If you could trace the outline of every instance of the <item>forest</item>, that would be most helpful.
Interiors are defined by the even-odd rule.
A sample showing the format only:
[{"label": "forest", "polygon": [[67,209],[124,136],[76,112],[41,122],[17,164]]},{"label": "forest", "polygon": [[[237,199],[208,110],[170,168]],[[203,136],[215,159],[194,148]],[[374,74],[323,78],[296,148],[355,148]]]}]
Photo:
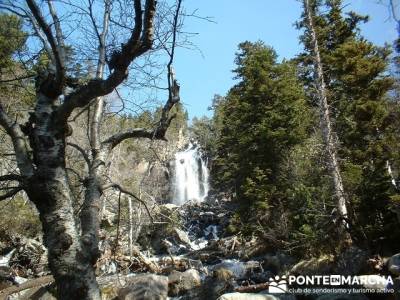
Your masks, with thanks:
[{"label": "forest", "polygon": [[[292,57],[285,57],[266,40],[242,40],[233,52],[232,83],[227,92],[202,101],[210,104],[207,115],[193,114],[187,98],[187,81],[177,62],[184,48],[192,57],[198,49],[195,40],[204,24],[219,26],[218,19],[187,9],[188,0],[0,0],[0,299],[123,300],[181,299],[256,300],[349,300],[400,299],[400,2],[395,0],[362,0],[381,5],[396,28],[396,38],[381,46],[364,36],[363,26],[370,22],[370,17],[348,8],[353,0],[286,0],[288,6],[297,5],[302,9],[292,26],[298,34],[299,51]],[[199,90],[209,81],[194,70]],[[194,18],[200,23],[198,34],[188,26]],[[209,74],[211,80],[217,81],[216,74]]]}]

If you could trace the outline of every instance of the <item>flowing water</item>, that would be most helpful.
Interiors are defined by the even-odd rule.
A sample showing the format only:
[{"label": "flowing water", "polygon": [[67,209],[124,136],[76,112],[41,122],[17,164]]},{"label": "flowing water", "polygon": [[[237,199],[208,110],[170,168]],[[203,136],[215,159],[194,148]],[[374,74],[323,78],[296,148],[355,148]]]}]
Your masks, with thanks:
[{"label": "flowing water", "polygon": [[200,149],[196,144],[190,143],[189,144],[186,149],[175,154],[175,164],[173,178],[173,187],[172,204],[181,205],[189,201],[202,202],[207,196],[209,189],[208,178],[209,180],[209,174],[206,163],[202,156]]}]

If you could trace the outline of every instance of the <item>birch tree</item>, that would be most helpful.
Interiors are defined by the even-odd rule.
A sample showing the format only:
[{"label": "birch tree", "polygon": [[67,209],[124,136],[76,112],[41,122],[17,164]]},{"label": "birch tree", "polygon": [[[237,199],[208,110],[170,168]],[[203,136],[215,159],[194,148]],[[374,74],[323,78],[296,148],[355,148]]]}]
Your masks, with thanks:
[{"label": "birch tree", "polygon": [[[129,78],[132,67],[136,61],[152,50],[155,38],[157,6],[156,0],[136,0],[125,2],[132,6],[133,15],[125,18],[133,22],[128,27],[128,38],[116,49],[107,53],[107,38],[112,20],[112,9],[121,4],[117,1],[105,0],[99,3],[92,0],[82,1],[82,7],[67,1],[57,2],[46,0],[40,4],[34,0],[26,0],[26,4],[19,1],[1,1],[0,9],[14,14],[26,20],[38,40],[42,43],[40,53],[44,52],[50,61],[47,67],[37,73],[34,81],[36,89],[35,102],[29,114],[29,120],[24,124],[19,124],[8,112],[4,105],[0,102],[0,124],[12,142],[19,173],[1,175],[0,181],[16,183],[15,187],[0,196],[0,200],[7,199],[23,190],[38,209],[43,229],[44,242],[49,251],[48,255],[49,267],[55,279],[59,299],[101,299],[99,287],[96,281],[94,265],[99,257],[99,214],[103,192],[107,189],[112,188],[129,195],[139,201],[141,200],[117,182],[110,182],[105,175],[108,157],[118,145],[129,139],[143,138],[148,139],[165,139],[165,134],[173,117],[169,113],[171,109],[179,100],[179,86],[172,73],[172,68],[181,0],[175,2],[172,28],[162,28],[169,33],[163,45],[168,54],[167,74],[168,94],[159,122],[152,128],[133,128],[104,138],[100,131],[105,109],[105,96],[111,93]],[[97,45],[97,62],[95,76],[88,79],[72,77],[68,71],[67,50],[66,35],[64,31],[67,26],[60,17],[61,8],[57,5],[66,5],[66,10],[76,10],[88,16],[92,23],[95,39],[89,42]],[[86,163],[87,175],[83,180],[84,196],[83,203],[78,217],[74,215],[74,197],[68,176],[66,162],[66,146],[77,149]],[[85,151],[81,145],[68,142],[68,138],[71,134],[71,117],[76,110],[90,108],[89,129],[90,152]],[[98,25],[95,18],[101,8],[102,12],[102,24]]]}]

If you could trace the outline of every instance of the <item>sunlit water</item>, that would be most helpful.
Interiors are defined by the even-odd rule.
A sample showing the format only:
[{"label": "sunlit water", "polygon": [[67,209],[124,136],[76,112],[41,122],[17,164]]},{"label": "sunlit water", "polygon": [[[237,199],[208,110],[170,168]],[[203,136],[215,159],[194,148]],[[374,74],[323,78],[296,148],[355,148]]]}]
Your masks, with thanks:
[{"label": "sunlit water", "polygon": [[202,202],[207,196],[209,189],[208,178],[209,180],[209,172],[207,168],[206,163],[202,157],[199,147],[197,145],[190,143],[186,149],[175,154],[175,164],[173,178],[173,189],[172,202],[177,205],[181,205],[189,201]]}]

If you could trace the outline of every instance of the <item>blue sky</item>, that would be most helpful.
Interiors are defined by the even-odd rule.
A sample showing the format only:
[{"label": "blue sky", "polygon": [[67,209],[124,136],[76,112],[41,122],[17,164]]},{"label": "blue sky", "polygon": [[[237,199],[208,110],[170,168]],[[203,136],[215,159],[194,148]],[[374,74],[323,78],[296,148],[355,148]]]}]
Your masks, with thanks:
[{"label": "blue sky", "polygon": [[[252,41],[261,40],[274,47],[280,58],[290,58],[297,54],[302,49],[298,39],[299,33],[293,25],[299,18],[301,14],[301,3],[295,0],[185,0],[184,4],[188,14],[197,9],[197,14],[204,17],[212,17],[217,24],[194,18],[187,18],[185,24],[185,31],[199,33],[191,40],[201,51],[178,49],[175,60],[175,67],[181,86],[181,99],[189,113],[189,117],[211,115],[207,109],[214,94],[224,95],[233,84],[233,75],[231,71],[234,67],[234,55],[239,43],[246,40]],[[390,19],[388,9],[376,0],[348,0],[346,9],[351,9],[361,14],[368,14],[371,18],[370,22],[362,26],[362,34],[368,39],[381,46],[386,42],[392,42],[396,37],[396,26],[394,21]]]}]

